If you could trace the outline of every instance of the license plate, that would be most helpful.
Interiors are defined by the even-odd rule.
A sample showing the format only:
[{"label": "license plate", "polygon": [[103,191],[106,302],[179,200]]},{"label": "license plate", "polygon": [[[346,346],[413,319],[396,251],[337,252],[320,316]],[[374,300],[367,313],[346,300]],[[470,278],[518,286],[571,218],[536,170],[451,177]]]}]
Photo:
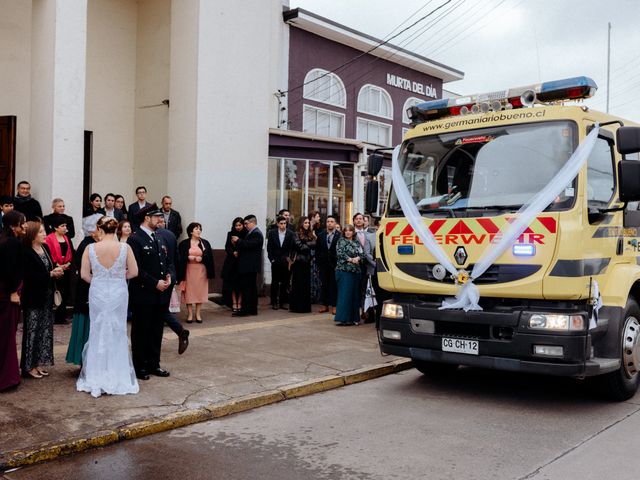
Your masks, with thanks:
[{"label": "license plate", "polygon": [[475,355],[479,355],[479,342],[476,340],[463,339],[455,338],[448,338],[444,337],[446,338],[442,338],[442,351],[459,353]]}]

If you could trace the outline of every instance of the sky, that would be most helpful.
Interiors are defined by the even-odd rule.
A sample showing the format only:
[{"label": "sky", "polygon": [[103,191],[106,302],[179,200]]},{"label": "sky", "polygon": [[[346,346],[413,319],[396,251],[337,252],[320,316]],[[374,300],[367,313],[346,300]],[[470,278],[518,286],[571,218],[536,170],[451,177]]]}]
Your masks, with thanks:
[{"label": "sky", "polygon": [[605,112],[607,100],[607,51],[608,23],[611,22],[611,40],[609,112],[626,119],[640,123],[640,0],[290,0],[290,8],[300,7],[383,40],[399,32],[438,7],[444,6],[390,42],[463,72],[465,76],[463,80],[447,83],[445,89],[463,95],[487,92],[583,75],[592,78],[599,87],[595,96],[585,101],[586,106]]}]

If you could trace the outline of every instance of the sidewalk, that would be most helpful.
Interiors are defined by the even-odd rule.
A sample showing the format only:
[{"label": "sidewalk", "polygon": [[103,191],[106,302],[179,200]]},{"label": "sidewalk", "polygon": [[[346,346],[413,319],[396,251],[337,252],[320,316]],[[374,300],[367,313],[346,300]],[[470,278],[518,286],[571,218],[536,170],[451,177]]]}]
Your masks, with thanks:
[{"label": "sidewalk", "polygon": [[[261,305],[258,317],[231,318],[230,311],[210,302],[203,310],[204,323],[185,325],[191,332],[189,349],[181,356],[177,355],[178,340],[170,329],[165,328],[161,365],[172,373],[169,378],[151,377],[150,381],[140,381],[140,393],[136,395],[91,397],[74,389],[79,367],[65,364],[66,347],[72,326],[56,325],[54,351],[56,366],[50,369],[52,376],[38,380],[25,379],[16,391],[0,394],[0,469],[46,459],[84,449],[228,414],[393,372],[407,367],[407,363],[379,354],[375,328],[371,325],[336,329],[329,314],[295,314]],[[357,369],[356,375],[344,375]],[[184,313],[177,317],[184,320]]]}]

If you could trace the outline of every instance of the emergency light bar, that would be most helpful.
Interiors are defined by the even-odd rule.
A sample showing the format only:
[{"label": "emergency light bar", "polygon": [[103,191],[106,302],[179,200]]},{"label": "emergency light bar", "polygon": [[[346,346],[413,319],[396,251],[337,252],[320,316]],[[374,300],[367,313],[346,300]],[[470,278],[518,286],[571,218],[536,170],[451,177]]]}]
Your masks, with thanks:
[{"label": "emergency light bar", "polygon": [[544,103],[588,98],[594,95],[597,88],[596,83],[589,77],[582,76],[541,83],[499,91],[479,94],[457,98],[442,99],[425,102],[412,107],[407,110],[407,114],[411,120],[412,125],[446,116],[464,115],[471,113],[481,113],[533,106],[536,101]]}]

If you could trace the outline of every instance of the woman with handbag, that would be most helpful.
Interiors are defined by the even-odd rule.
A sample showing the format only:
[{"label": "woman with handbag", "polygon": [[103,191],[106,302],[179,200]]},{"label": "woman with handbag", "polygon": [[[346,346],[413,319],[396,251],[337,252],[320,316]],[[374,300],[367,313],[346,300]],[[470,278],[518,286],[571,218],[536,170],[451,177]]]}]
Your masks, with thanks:
[{"label": "woman with handbag", "polygon": [[23,312],[23,330],[21,364],[23,375],[38,379],[49,375],[45,367],[54,365],[53,350],[53,305],[54,295],[53,280],[61,277],[64,273],[62,266],[55,266],[48,248],[45,242],[46,234],[42,223],[34,221],[28,221],[26,230],[23,262],[24,268],[24,280],[21,301]]},{"label": "woman with handbag", "polygon": [[179,267],[177,271],[177,275],[184,301],[187,305],[187,323],[192,323],[194,314],[193,305],[195,305],[195,319],[196,323],[202,323],[201,310],[202,304],[208,301],[208,280],[215,277],[215,271],[212,248],[209,242],[202,237],[202,224],[193,222],[188,225],[186,232],[189,237],[181,242],[179,246]]},{"label": "woman with handbag", "polygon": [[55,324],[66,324],[66,309],[70,291],[70,285],[71,269],[73,254],[73,247],[67,235],[67,225],[65,217],[60,216],[51,219],[51,228],[53,228],[53,232],[46,236],[46,243],[51,254],[51,257],[55,265],[61,266],[64,272],[63,276],[54,282],[55,291],[59,292],[58,299],[54,294],[54,304],[56,308],[54,320]]},{"label": "woman with handbag", "polygon": [[294,240],[294,246],[291,254],[294,259],[291,268],[290,312],[305,313],[311,312],[311,254],[316,245],[316,235],[310,227],[310,221],[308,217],[304,217],[300,220]]}]

